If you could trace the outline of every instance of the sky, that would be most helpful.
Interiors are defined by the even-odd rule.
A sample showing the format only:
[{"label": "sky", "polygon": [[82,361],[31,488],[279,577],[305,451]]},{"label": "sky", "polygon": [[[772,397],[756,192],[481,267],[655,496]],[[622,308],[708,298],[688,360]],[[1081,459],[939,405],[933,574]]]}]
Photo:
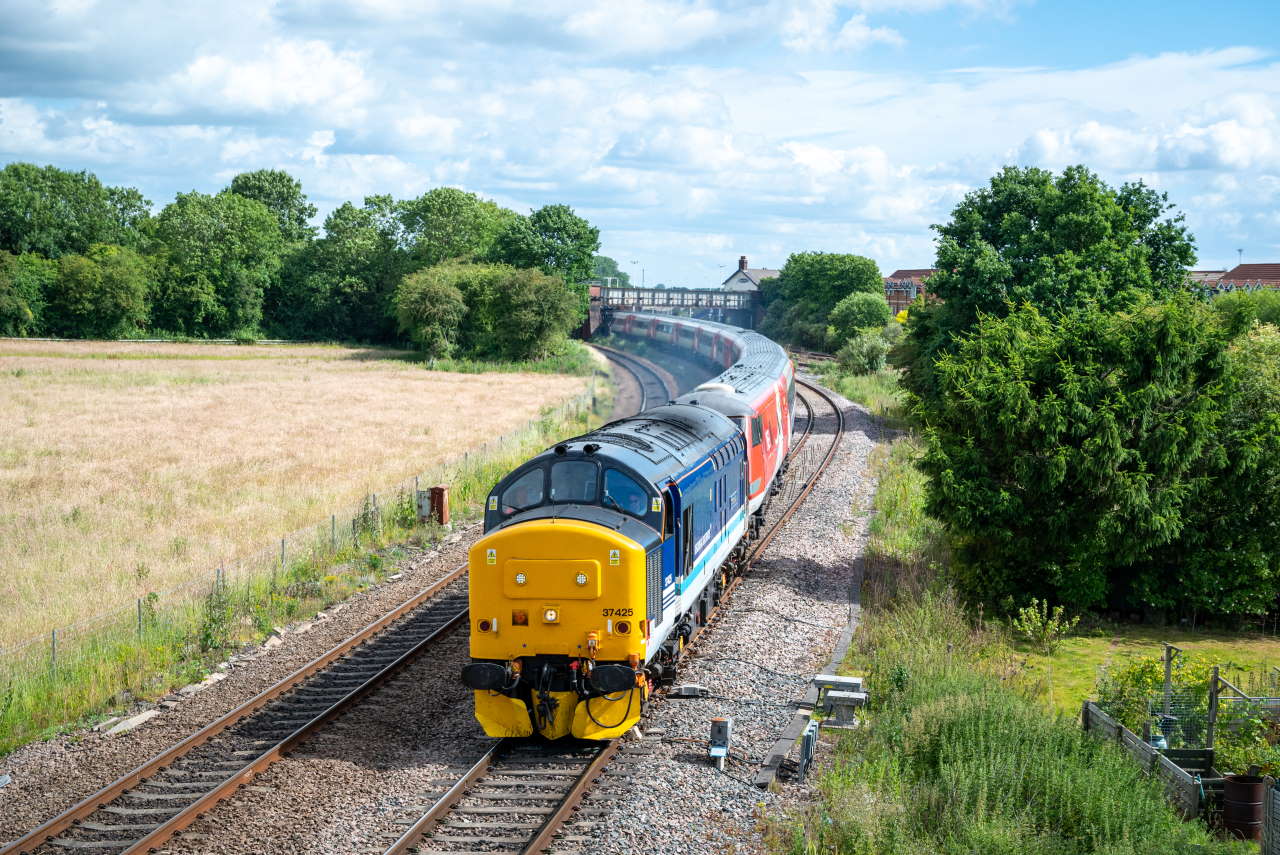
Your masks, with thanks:
[{"label": "sky", "polygon": [[601,230],[602,252],[644,283],[708,287],[723,281],[745,254],[753,267],[780,267],[791,252],[814,250],[866,254],[885,272],[933,263],[933,223],[945,222],[957,202],[1008,163],[1054,169],[1081,162],[1115,185],[1139,179],[1165,192],[1186,216],[1204,269],[1280,259],[1280,3],[1269,0],[1206,3],[1181,0],[793,0],[538,0],[420,0],[159,2],[155,0],[5,0],[0,5],[0,163],[22,160],[96,173],[105,183],[139,187],[159,211],[179,191],[217,192],[238,172],[275,167],[296,176],[323,216],[343,202],[382,192],[409,199],[439,185],[457,186],[524,213],[546,204],[567,203]]}]

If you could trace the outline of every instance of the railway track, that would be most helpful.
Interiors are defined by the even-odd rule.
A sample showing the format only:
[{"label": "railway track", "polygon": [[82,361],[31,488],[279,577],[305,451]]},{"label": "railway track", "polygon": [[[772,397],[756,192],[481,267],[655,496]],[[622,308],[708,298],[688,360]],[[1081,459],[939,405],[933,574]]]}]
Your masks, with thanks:
[{"label": "railway track", "polygon": [[677,390],[669,387],[664,379],[648,365],[647,361],[610,347],[599,345],[594,345],[611,361],[633,377],[637,382],[640,392],[640,400],[637,412],[641,412],[649,408],[662,405],[677,397]]},{"label": "railway track", "polygon": [[[555,847],[583,842],[561,833],[619,748],[619,739],[594,746],[577,742],[566,745],[507,739],[498,742],[423,813],[383,855],[460,855],[484,852],[534,855]],[[844,434],[844,414],[828,393],[818,386],[797,379],[804,392],[796,397],[805,409],[804,425],[794,443],[785,488],[766,508],[767,528],[745,555],[743,571],[733,578],[705,624],[696,627],[685,655],[695,655],[706,630],[718,623],[734,591],[750,568],[802,504],[838,450]],[[823,448],[812,447],[821,415],[816,411],[825,405],[831,416],[830,442]]]},{"label": "railway track", "polygon": [[336,647],[212,723],[0,850],[0,855],[80,851],[116,855],[148,852],[172,837],[348,709],[419,657],[467,616],[468,612],[464,565]]},{"label": "railway track", "polygon": [[[142,853],[158,847],[416,659],[467,616],[464,566],[352,637],[231,712],[1,850],[0,854],[69,852]],[[620,742],[552,744],[510,738],[498,741],[476,764],[450,785],[389,849],[386,853],[533,853],[574,841],[558,836],[620,747]],[[798,379],[804,424],[794,443],[783,488],[766,507],[767,530],[747,551],[741,572],[730,581],[717,608],[690,640],[696,645],[723,614],[723,609],[748,569],[798,509],[838,450],[844,429],[844,416],[831,397],[819,387]],[[829,446],[813,448],[822,405],[832,412]],[[653,370],[625,357],[616,361],[640,379],[645,372],[668,396],[670,391]]]},{"label": "railway track", "polygon": [[536,853],[545,851],[619,749],[620,740],[603,742],[575,741],[548,743],[533,739],[503,739],[494,744],[471,769],[446,791],[406,832],[387,849],[384,855],[415,853],[422,855],[460,855],[482,851],[497,853]]}]

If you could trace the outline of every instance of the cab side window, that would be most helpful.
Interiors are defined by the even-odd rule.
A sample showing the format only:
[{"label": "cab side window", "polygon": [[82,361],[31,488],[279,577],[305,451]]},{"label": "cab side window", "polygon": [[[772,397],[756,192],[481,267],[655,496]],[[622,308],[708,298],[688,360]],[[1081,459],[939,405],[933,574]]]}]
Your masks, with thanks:
[{"label": "cab side window", "polygon": [[501,511],[504,516],[509,516],[519,511],[536,506],[542,503],[544,496],[544,470],[540,466],[527,472],[508,485],[501,495]]},{"label": "cab side window", "polygon": [[606,469],[603,481],[603,494],[601,500],[601,506],[615,509],[643,519],[648,509],[649,498],[646,490],[632,478],[619,470]]},{"label": "cab side window", "polygon": [[763,431],[761,417],[755,415],[751,420],[751,430],[752,440],[751,444],[753,448],[760,445],[763,439]]}]

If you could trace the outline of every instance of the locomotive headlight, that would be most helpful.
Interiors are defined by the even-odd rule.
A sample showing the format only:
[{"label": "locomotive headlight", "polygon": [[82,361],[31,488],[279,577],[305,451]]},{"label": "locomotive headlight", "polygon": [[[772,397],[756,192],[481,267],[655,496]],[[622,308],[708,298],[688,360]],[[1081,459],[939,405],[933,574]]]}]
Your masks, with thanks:
[{"label": "locomotive headlight", "polygon": [[522,572],[516,574],[515,579],[516,584],[521,585],[526,584],[527,580],[526,574]]},{"label": "locomotive headlight", "polygon": [[585,586],[588,581],[588,576],[584,573],[578,573],[575,579],[576,583],[580,586]]},{"label": "locomotive headlight", "polygon": [[545,623],[556,623],[559,617],[558,610],[554,608],[546,608],[543,617]]}]

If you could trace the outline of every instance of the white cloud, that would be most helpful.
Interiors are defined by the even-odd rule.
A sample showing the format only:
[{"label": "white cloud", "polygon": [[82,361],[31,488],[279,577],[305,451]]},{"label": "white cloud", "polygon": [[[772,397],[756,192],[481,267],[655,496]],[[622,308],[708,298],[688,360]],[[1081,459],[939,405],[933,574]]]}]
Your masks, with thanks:
[{"label": "white cloud", "polygon": [[318,111],[343,126],[360,121],[365,114],[366,106],[376,96],[376,87],[364,71],[364,58],[352,51],[336,51],[327,43],[317,40],[274,39],[250,56],[210,53],[200,55],[167,82],[163,96],[152,108],[161,113],[176,113],[195,105],[221,112],[259,114],[285,112],[301,108]]}]

